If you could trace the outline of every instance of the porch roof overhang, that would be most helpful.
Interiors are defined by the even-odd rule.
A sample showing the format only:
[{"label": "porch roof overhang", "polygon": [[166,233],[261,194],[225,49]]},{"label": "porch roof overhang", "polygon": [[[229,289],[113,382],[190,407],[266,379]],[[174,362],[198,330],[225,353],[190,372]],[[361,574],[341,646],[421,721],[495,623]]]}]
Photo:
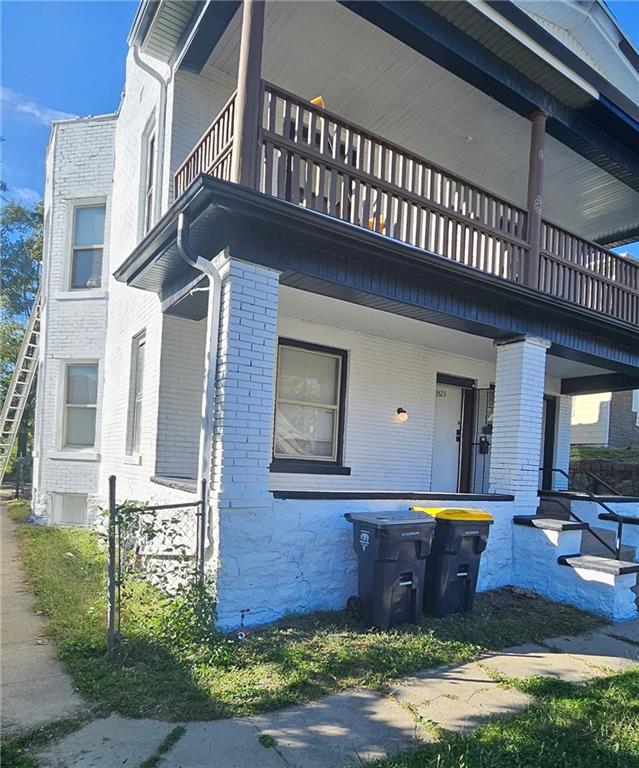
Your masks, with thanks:
[{"label": "porch roof overhang", "polygon": [[198,320],[206,315],[206,294],[191,292],[204,278],[181,259],[176,244],[178,215],[185,211],[191,223],[191,248],[209,260],[226,248],[233,257],[267,266],[280,271],[282,284],[379,309],[496,340],[530,333],[552,341],[552,354],[602,368],[602,373],[623,373],[639,386],[639,328],[543,293],[362,228],[243,187],[201,175],[114,273],[119,282],[158,294],[164,311]]}]

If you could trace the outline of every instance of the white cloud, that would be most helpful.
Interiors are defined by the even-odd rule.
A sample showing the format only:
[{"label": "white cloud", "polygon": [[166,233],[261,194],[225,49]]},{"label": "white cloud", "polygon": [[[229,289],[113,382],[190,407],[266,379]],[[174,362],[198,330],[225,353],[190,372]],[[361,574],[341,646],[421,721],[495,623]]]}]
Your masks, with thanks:
[{"label": "white cloud", "polygon": [[8,187],[8,196],[20,203],[29,206],[33,205],[41,200],[41,194],[36,190],[25,187]]},{"label": "white cloud", "polygon": [[9,88],[2,86],[0,89],[0,97],[3,107],[16,113],[21,114],[39,123],[48,127],[52,121],[73,118],[75,115],[58,110],[52,109],[42,106],[31,100],[26,96]]}]

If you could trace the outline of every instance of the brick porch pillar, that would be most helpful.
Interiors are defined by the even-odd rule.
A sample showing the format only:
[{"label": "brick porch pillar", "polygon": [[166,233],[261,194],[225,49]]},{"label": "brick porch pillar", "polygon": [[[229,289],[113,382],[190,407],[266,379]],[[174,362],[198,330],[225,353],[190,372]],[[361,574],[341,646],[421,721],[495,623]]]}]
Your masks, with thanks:
[{"label": "brick porch pillar", "polygon": [[231,258],[221,269],[223,281],[220,320],[212,459],[211,507],[213,516],[211,529],[214,549],[212,561],[216,580],[218,626],[227,628],[239,626],[242,611],[250,607],[254,614],[256,602],[262,601],[262,590],[268,589],[263,558],[268,549],[266,542],[273,515],[273,498],[268,489],[269,469],[272,457],[273,406],[277,343],[278,272]]},{"label": "brick porch pillar", "polygon": [[212,491],[220,507],[237,508],[271,505],[272,497],[268,490],[269,467],[272,455],[273,402],[277,343],[278,272],[234,259],[229,259],[222,271],[223,276],[214,421],[212,475]]},{"label": "brick porch pillar", "polygon": [[537,494],[539,486],[539,472],[542,437],[543,402],[546,358],[546,352],[551,343],[535,337],[525,337],[497,344],[497,355],[490,481],[490,492],[513,493],[520,511],[524,506],[527,513],[533,513],[537,505]]}]

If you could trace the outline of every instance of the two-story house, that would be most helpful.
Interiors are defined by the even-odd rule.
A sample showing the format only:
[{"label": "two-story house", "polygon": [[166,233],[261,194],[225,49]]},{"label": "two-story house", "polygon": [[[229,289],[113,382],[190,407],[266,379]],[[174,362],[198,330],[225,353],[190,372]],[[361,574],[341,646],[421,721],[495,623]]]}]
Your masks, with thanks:
[{"label": "two-story house", "polygon": [[[621,618],[636,615],[637,565],[557,559],[581,551],[579,523],[530,524],[542,492],[566,492],[572,395],[639,387],[639,263],[609,249],[639,239],[639,55],[601,2],[242,2],[142,0],[130,33],[125,92],[117,116],[105,122],[114,133],[100,146],[86,123],[78,122],[77,151],[59,151],[68,176],[84,152],[97,186],[62,188],[52,142],[48,183],[63,210],[48,219],[47,269],[53,278],[44,319],[47,330],[39,387],[40,463],[35,492],[35,508],[61,520],[68,493],[87,514],[106,499],[108,476],[117,475],[118,497],[169,502],[194,499],[204,479],[209,495],[207,563],[216,580],[219,626],[235,626],[246,608],[252,622],[265,622],[290,611],[341,608],[355,588],[355,561],[346,511],[456,505],[486,508],[496,517],[480,572],[481,590],[514,583]],[[98,296],[107,313],[105,337],[92,354],[82,312],[84,295]],[[68,343],[49,351],[66,307],[75,316]],[[102,282],[86,284],[96,272],[94,251],[102,252]],[[107,185],[100,169],[111,161],[112,185]]]}]

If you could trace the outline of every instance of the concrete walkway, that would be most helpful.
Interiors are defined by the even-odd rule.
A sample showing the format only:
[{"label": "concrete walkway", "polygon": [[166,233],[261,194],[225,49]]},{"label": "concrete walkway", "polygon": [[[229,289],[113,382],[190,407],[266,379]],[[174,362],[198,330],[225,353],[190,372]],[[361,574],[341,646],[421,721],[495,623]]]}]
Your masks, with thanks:
[{"label": "concrete walkway", "polygon": [[[250,718],[181,724],[187,731],[157,764],[160,768],[242,768],[256,764],[264,768],[336,768],[393,753],[419,742],[434,740],[432,723],[451,731],[471,731],[491,716],[515,713],[531,701],[525,694],[499,686],[494,674],[506,677],[548,676],[576,683],[639,665],[639,621],[608,627],[585,636],[553,638],[542,645],[527,645],[484,656],[477,661],[456,667],[436,669],[407,679],[386,694],[359,689],[328,696],[310,704]],[[44,768],[109,768],[119,765],[135,766],[156,753],[158,747],[178,724],[111,717],[95,720],[57,743],[51,744],[36,756]],[[262,746],[258,738],[266,734],[275,740],[273,747]]]},{"label": "concrete walkway", "polygon": [[25,730],[61,717],[76,714],[83,703],[74,690],[45,634],[46,620],[36,614],[31,589],[24,584],[25,576],[20,564],[14,525],[9,518],[6,504],[0,504],[0,680],[0,703],[2,731]]}]

